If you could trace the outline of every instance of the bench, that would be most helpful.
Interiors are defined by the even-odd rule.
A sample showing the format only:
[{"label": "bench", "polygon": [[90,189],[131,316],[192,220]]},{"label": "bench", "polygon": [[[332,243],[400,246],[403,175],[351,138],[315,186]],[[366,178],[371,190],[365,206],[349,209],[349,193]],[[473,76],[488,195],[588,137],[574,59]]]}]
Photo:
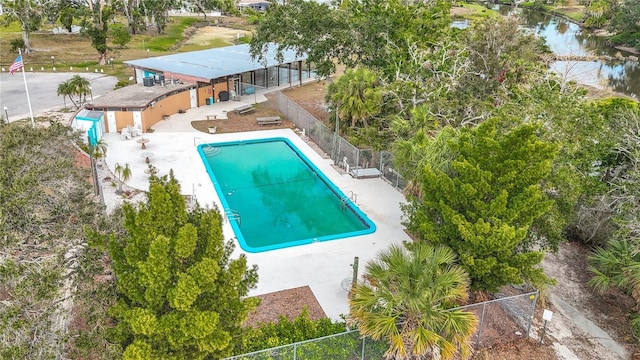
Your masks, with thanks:
[{"label": "bench", "polygon": [[209,120],[217,120],[217,114],[213,114],[209,115],[206,115],[206,119]]},{"label": "bench", "polygon": [[234,110],[233,111],[240,115],[243,115],[256,110],[255,109],[252,105],[244,105],[239,107],[234,108]]},{"label": "bench", "polygon": [[281,120],[280,116],[271,116],[269,117],[260,117],[256,118],[256,121],[258,125],[279,125],[281,124]]}]

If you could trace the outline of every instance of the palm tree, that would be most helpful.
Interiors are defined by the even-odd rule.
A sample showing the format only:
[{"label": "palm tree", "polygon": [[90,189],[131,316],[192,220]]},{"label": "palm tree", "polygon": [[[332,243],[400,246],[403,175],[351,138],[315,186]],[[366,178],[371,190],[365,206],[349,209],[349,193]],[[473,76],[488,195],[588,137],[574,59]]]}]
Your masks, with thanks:
[{"label": "palm tree", "polygon": [[390,345],[385,355],[386,359],[450,359],[458,355],[464,358],[470,355],[471,348],[468,339],[476,330],[477,320],[473,313],[453,309],[468,298],[469,277],[461,267],[455,264],[456,256],[450,248],[443,246],[434,247],[424,242],[408,244],[406,248],[394,245],[379,254],[377,260],[370,261],[366,266],[365,281],[354,286],[350,300],[351,320],[357,324],[362,335],[378,340],[383,339]]},{"label": "palm tree", "polygon": [[119,194],[123,193],[123,183],[128,181],[131,177],[132,173],[128,163],[124,166],[120,165],[122,164],[116,163],[115,168],[115,175],[118,177],[119,181],[119,186],[117,192]]},{"label": "palm tree", "polygon": [[419,129],[409,140],[398,140],[393,144],[395,157],[394,162],[395,167],[406,181],[406,186],[404,190],[405,195],[410,196],[422,197],[421,183],[420,178],[424,172],[425,167],[429,166],[430,168],[439,170],[447,174],[452,174],[451,164],[457,152],[451,147],[451,141],[456,139],[460,133],[459,129],[447,125],[434,135]]},{"label": "palm tree", "polygon": [[[594,275],[588,284],[600,292],[605,292],[615,287],[631,295],[634,299],[636,303],[636,308],[640,307],[640,247],[635,239],[614,239],[609,241],[606,247],[595,250],[593,254],[589,256],[590,270]],[[633,331],[636,336],[640,336],[640,316],[636,315],[631,318],[631,326]]]},{"label": "palm tree", "polygon": [[94,190],[96,195],[99,195],[99,187],[97,175],[96,163],[96,159],[102,158],[107,152],[107,148],[108,144],[104,140],[100,139],[95,145],[91,143],[91,141],[88,142],[88,153],[90,157],[90,163],[92,174],[94,181]]},{"label": "palm tree", "polygon": [[107,151],[108,144],[102,139],[99,139],[95,145],[89,144],[89,151],[92,156],[97,159],[104,157],[106,155]]},{"label": "palm tree", "polygon": [[74,101],[72,96],[73,94],[73,90],[72,86],[69,81],[64,81],[66,82],[63,82],[58,85],[57,94],[59,96],[63,95],[63,100],[65,108],[66,106],[66,100],[67,96],[68,96],[76,108],[78,108],[78,106],[75,101]]},{"label": "palm tree", "polygon": [[[66,81],[59,84],[57,91],[58,96],[62,95],[66,108],[66,97],[68,96],[76,108],[81,107],[86,100],[86,94],[91,92],[90,86],[90,82],[88,79],[84,78],[79,75],[74,75],[72,78]],[[77,96],[78,101],[74,100],[74,96]]]},{"label": "palm tree", "polygon": [[350,120],[351,127],[361,126],[368,127],[368,119],[377,115],[382,110],[382,92],[379,83],[379,75],[373,71],[365,68],[358,68],[354,70],[350,69],[328,88],[327,101],[332,104],[337,108],[337,114],[341,119]]},{"label": "palm tree", "polygon": [[79,75],[74,75],[69,81],[69,85],[72,89],[72,94],[78,96],[79,102],[80,107],[86,100],[86,94],[90,92],[90,82],[88,79],[84,78]]}]

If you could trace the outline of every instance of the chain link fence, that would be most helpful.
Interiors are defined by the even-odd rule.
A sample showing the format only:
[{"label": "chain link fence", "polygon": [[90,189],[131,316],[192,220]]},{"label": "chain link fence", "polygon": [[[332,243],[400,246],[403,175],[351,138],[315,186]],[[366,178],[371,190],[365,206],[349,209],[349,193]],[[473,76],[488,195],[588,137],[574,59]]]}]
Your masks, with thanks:
[{"label": "chain link fence", "polygon": [[491,347],[501,343],[508,343],[515,340],[528,338],[539,293],[536,291],[523,294],[509,296],[499,293],[497,299],[469,305],[460,308],[474,313],[478,320],[478,327],[472,339],[476,348]]},{"label": "chain link fence", "polygon": [[400,174],[391,168],[393,161],[391,153],[385,151],[381,152],[374,151],[370,149],[359,149],[340,136],[336,136],[335,132],[281,92],[277,92],[276,101],[277,109],[289,119],[326,153],[331,157],[335,164],[346,171],[367,168],[376,168],[382,173],[382,177],[399,190],[403,188],[405,183]]},{"label": "chain link fence", "polygon": [[[523,294],[508,296],[497,294],[499,298],[492,300],[456,308],[475,313],[478,320],[478,326],[471,340],[476,349],[494,346],[501,343],[507,343],[515,340],[528,338],[539,292],[535,291]],[[322,360],[328,359],[337,360],[376,360],[382,358],[388,346],[385,341],[377,341],[361,336],[358,330],[353,330],[342,333],[328,336],[227,358],[226,360]]]},{"label": "chain link fence", "polygon": [[377,360],[382,358],[387,346],[384,342],[372,340],[361,336],[358,330],[353,330],[342,333],[328,336],[316,339],[291,344],[227,358],[226,360],[289,360],[293,359],[322,360],[330,359],[335,360]]}]

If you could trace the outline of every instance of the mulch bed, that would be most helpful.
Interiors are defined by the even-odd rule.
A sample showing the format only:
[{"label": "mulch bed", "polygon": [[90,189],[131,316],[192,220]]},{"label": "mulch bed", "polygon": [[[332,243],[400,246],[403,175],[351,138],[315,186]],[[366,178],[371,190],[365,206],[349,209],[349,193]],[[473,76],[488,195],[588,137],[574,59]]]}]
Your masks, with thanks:
[{"label": "mulch bed", "polygon": [[[295,128],[294,124],[280,113],[277,109],[270,107],[268,102],[253,105],[256,110],[250,113],[243,115],[239,115],[231,112],[227,113],[228,119],[208,120],[196,120],[191,122],[191,126],[197,130],[205,133],[209,133],[208,127],[216,126],[216,133],[229,133],[276,129]],[[262,117],[267,117],[269,116],[279,116],[283,119],[280,125],[258,125],[255,118]]]},{"label": "mulch bed", "polygon": [[275,292],[257,296],[262,301],[254,312],[250,313],[248,318],[244,325],[254,327],[259,323],[279,322],[280,316],[284,316],[291,321],[298,317],[305,307],[309,310],[309,319],[316,320],[327,317],[311,290],[308,286],[301,287]]}]

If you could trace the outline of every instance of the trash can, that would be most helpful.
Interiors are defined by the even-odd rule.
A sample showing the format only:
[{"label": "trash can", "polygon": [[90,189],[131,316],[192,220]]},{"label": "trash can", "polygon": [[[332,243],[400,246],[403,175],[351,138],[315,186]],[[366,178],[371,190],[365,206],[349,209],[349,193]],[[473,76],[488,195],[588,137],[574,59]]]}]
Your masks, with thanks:
[{"label": "trash can", "polygon": [[213,103],[215,102],[213,97],[211,97],[209,98],[210,104],[211,105],[215,104]]},{"label": "trash can", "polygon": [[211,105],[211,97],[207,97],[209,98],[206,98],[205,103],[206,101],[206,105]]}]

